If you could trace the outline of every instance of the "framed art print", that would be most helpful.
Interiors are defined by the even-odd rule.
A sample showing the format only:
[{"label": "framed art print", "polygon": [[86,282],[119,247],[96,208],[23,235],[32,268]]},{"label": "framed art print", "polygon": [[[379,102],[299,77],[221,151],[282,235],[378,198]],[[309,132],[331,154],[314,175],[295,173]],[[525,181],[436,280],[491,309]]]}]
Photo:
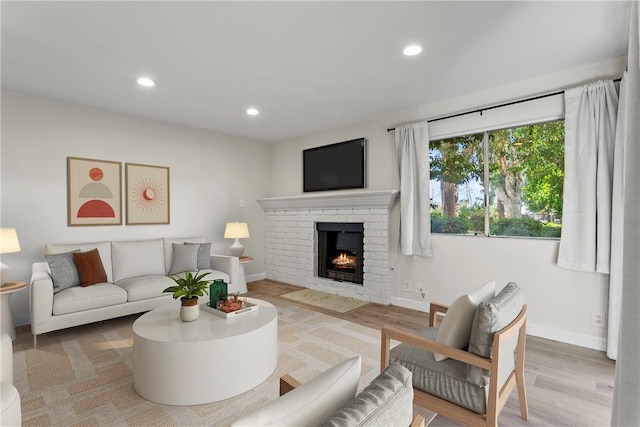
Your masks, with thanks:
[{"label": "framed art print", "polygon": [[122,225],[122,198],[121,169],[123,165],[119,162],[73,157],[67,157],[67,190],[68,226]]},{"label": "framed art print", "polygon": [[128,163],[125,164],[126,187],[126,200],[127,214],[126,225],[147,224],[169,224],[170,220],[170,208],[169,199],[170,195],[169,180],[169,168],[167,167]]}]

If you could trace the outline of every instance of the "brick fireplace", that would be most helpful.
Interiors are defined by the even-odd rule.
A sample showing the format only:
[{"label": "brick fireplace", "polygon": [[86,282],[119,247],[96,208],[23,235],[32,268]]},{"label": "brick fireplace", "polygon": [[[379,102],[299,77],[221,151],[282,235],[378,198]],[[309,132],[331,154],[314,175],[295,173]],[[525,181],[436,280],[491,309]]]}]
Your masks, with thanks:
[{"label": "brick fireplace", "polygon": [[[353,298],[384,304],[391,304],[392,288],[392,280],[390,272],[390,211],[399,193],[397,190],[305,195],[258,199],[265,213],[265,272],[267,278]],[[323,277],[319,276],[318,224],[336,224],[334,223],[353,224],[362,227],[362,284],[345,280],[345,276]]]}]

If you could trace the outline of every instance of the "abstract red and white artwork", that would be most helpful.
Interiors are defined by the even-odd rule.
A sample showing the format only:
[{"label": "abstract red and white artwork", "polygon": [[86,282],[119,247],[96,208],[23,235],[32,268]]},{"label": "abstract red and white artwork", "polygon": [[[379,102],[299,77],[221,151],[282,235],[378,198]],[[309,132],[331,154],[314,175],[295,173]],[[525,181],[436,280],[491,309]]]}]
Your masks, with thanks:
[{"label": "abstract red and white artwork", "polygon": [[127,163],[125,165],[126,187],[127,225],[144,224],[169,224],[170,220],[170,204],[169,167]]},{"label": "abstract red and white artwork", "polygon": [[122,225],[122,186],[121,182],[122,164],[118,162],[74,157],[67,157],[67,188],[68,226],[118,225]]}]

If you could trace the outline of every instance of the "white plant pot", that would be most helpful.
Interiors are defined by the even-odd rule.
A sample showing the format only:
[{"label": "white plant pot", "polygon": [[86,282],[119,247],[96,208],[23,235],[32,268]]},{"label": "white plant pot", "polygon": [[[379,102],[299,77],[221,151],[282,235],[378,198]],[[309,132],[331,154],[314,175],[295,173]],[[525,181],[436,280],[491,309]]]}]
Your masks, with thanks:
[{"label": "white plant pot", "polygon": [[199,316],[199,304],[189,306],[181,305],[180,312],[180,317],[182,321],[188,322],[196,320]]}]

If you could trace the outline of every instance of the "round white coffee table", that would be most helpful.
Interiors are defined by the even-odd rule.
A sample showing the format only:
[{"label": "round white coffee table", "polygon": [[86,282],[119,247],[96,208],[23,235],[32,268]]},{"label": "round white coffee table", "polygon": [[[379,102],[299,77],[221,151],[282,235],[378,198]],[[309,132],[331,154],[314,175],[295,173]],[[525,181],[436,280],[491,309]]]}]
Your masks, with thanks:
[{"label": "round white coffee table", "polygon": [[[278,358],[277,309],[268,302],[247,297],[247,301],[259,305],[259,310],[234,319],[224,319],[202,309],[196,322],[184,322],[179,319],[180,302],[176,301],[142,315],[133,323],[134,343],[134,355],[133,382],[135,390],[146,399],[160,404],[177,405],[194,405],[220,401],[240,394],[250,390],[266,380],[276,368]],[[200,302],[205,302],[208,298],[200,298]]]}]

